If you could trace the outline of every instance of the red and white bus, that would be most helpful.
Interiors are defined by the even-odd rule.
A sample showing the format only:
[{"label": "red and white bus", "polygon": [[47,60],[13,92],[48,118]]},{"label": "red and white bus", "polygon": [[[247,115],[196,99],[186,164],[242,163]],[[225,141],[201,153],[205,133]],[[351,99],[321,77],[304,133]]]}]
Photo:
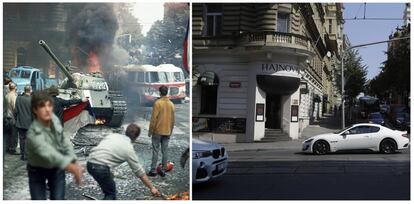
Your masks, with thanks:
[{"label": "red and white bus", "polygon": [[128,92],[129,97],[135,97],[139,104],[144,105],[148,105],[152,103],[159,98],[159,87],[163,85],[168,87],[168,96],[172,101],[181,103],[186,97],[186,90],[184,74],[181,68],[175,66],[171,64],[163,64],[158,66],[146,65],[130,65],[124,66],[124,70],[127,72],[128,86]]}]

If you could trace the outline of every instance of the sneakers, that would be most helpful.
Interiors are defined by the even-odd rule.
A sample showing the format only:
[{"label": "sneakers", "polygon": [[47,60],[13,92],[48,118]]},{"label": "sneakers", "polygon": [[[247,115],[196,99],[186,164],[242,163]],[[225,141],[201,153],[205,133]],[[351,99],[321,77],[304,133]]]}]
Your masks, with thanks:
[{"label": "sneakers", "polygon": [[156,177],[154,176],[160,175],[161,177],[165,177],[166,175],[166,171],[164,170],[159,170],[158,172],[153,170],[149,171],[147,174],[147,176],[152,177]]},{"label": "sneakers", "polygon": [[152,170],[148,172],[147,175],[147,176],[152,177],[158,176],[156,175],[158,174],[154,171]]},{"label": "sneakers", "polygon": [[165,170],[161,169],[163,170],[158,171],[158,173],[161,177],[165,177],[166,175]]}]

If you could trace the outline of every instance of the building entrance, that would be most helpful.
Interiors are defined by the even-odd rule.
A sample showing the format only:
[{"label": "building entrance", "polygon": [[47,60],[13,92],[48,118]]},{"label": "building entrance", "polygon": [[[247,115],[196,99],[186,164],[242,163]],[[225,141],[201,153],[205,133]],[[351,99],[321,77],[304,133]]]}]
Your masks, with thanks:
[{"label": "building entrance", "polygon": [[280,129],[281,127],[281,114],[282,110],[281,105],[281,99],[280,95],[276,94],[266,94],[266,117],[265,128],[270,129]]}]

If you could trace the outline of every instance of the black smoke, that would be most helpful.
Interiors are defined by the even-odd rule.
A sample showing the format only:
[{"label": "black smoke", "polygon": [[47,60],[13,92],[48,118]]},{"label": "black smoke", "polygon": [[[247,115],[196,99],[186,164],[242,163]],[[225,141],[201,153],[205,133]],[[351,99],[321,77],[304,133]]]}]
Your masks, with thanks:
[{"label": "black smoke", "polygon": [[114,55],[114,45],[116,33],[119,27],[117,17],[112,4],[98,3],[91,4],[74,4],[70,7],[72,9],[68,18],[68,34],[67,43],[71,51],[73,65],[79,67],[82,71],[86,71],[88,55],[91,51],[98,55],[101,66],[103,72],[111,70],[114,64],[119,63],[118,57]]}]

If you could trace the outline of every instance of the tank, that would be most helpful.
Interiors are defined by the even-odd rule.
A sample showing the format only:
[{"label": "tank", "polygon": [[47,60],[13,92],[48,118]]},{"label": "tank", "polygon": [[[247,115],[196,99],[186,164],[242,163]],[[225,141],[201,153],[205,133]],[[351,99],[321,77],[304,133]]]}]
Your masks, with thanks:
[{"label": "tank", "polygon": [[107,83],[101,73],[71,73],[70,67],[63,64],[51,50],[44,40],[40,40],[39,43],[55,62],[65,75],[66,77],[59,86],[59,97],[65,99],[80,99],[86,97],[88,97],[93,111],[95,115],[97,125],[104,125],[112,127],[119,127],[122,125],[127,109],[127,104],[124,97],[120,91],[110,91]]}]

